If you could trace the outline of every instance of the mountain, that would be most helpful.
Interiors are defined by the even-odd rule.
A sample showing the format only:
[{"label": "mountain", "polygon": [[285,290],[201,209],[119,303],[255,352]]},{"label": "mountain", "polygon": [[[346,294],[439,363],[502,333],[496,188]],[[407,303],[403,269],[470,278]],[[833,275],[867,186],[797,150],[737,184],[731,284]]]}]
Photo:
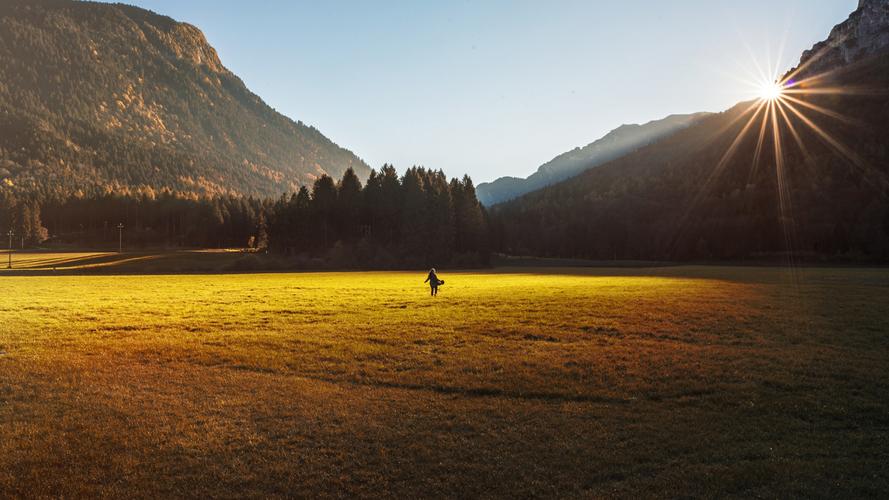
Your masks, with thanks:
[{"label": "mountain", "polygon": [[326,173],[338,178],[351,166],[361,178],[369,174],[369,167],[351,152],[339,147],[314,128],[285,117],[267,105],[224,65],[198,28],[136,7],[67,0],[2,0],[0,8],[0,188],[48,196],[97,192],[146,193],[168,190],[195,195],[238,194],[277,196]]},{"label": "mountain", "polygon": [[889,0],[865,0],[847,21],[833,29],[829,38],[804,54],[797,69],[787,75],[800,84],[774,108],[762,102],[742,103],[722,113],[709,116],[665,138],[571,179],[497,206],[491,210],[499,249],[509,254],[580,258],[666,260],[776,258],[832,259],[889,262],[889,146],[889,45],[884,41],[889,22]]},{"label": "mountain", "polygon": [[477,188],[478,198],[484,205],[489,206],[516,198],[524,194],[556,183],[576,175],[584,171],[610,161],[671,134],[692,124],[709,113],[698,113],[683,115],[673,115],[641,125],[633,124],[620,126],[599,139],[583,147],[561,154],[538,168],[537,172],[525,179],[513,177],[502,177],[490,183],[482,183]]},{"label": "mountain", "polygon": [[803,53],[800,62],[800,67],[805,67],[809,72],[819,73],[831,68],[839,67],[887,49],[889,45],[889,4],[884,0],[859,0],[858,8],[851,14],[847,20],[834,27],[829,34],[828,38]]}]

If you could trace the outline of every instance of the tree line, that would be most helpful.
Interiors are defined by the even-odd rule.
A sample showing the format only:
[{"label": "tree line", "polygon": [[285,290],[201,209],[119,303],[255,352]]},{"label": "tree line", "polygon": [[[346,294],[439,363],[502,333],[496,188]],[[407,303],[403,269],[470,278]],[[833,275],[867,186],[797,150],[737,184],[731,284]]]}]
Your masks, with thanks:
[{"label": "tree line", "polygon": [[304,260],[308,264],[365,267],[409,267],[452,264],[461,265],[482,265],[488,263],[487,215],[477,199],[473,182],[468,176],[448,181],[443,172],[413,166],[400,177],[393,166],[385,165],[378,171],[372,170],[365,185],[350,168],[339,181],[323,174],[310,186],[303,186],[295,193],[284,194],[276,200],[231,195],[210,197],[185,196],[169,191],[138,196],[109,193],[67,197],[25,198],[0,190],[0,230],[4,236],[10,229],[22,238],[18,246],[46,245],[113,249],[117,247],[120,223],[126,248],[245,248],[264,250]]},{"label": "tree line", "polygon": [[271,207],[268,228],[270,250],[286,254],[327,254],[343,264],[368,263],[375,267],[442,265],[448,263],[460,265],[479,265],[488,263],[489,248],[486,213],[478,201],[472,180],[468,176],[448,181],[444,173],[419,167],[411,167],[400,178],[392,165],[384,165],[379,172],[372,170],[364,186],[352,169],[348,169],[338,183],[326,174],[317,179],[310,188],[304,186],[296,193],[282,197]]},{"label": "tree line", "polygon": [[40,204],[33,200],[21,200],[11,194],[0,191],[0,237],[0,241],[7,241],[7,246],[10,230],[13,234],[13,246],[21,248],[40,244],[48,238],[48,231],[42,223],[41,210]]}]

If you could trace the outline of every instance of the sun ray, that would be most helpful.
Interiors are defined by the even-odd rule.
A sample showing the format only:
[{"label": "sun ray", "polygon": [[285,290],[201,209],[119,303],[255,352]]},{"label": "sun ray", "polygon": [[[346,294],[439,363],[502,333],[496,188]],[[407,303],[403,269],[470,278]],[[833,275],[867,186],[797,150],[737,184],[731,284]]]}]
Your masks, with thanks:
[{"label": "sun ray", "polygon": [[786,182],[784,168],[783,146],[781,140],[781,134],[778,126],[777,113],[774,105],[770,105],[769,110],[769,117],[771,122],[774,150],[776,172],[776,176],[778,183],[779,201],[782,218],[786,217],[786,203],[785,194]]},{"label": "sun ray", "polygon": [[793,80],[798,75],[827,54],[837,46],[845,42],[847,36],[843,36],[842,38],[822,47],[806,61],[798,66],[798,67],[790,71],[785,77],[783,81],[786,82]]},{"label": "sun ray", "polygon": [[779,205],[780,221],[785,242],[785,246],[792,283],[798,286],[798,276],[796,270],[795,254],[796,242],[796,230],[791,193],[786,172],[781,130],[778,125],[777,113],[776,109],[778,106],[777,101],[771,104],[770,115],[772,125],[775,163],[775,171]]},{"label": "sun ray", "polygon": [[777,108],[783,119],[788,129],[795,141],[798,147],[803,154],[807,163],[810,157],[808,150],[803,141],[801,136],[793,124],[791,119],[787,114],[784,108],[787,104],[779,99],[776,103]]},{"label": "sun ray", "polygon": [[708,190],[710,185],[722,172],[736,151],[749,130],[755,122],[760,113],[764,108],[767,102],[760,100],[752,104],[730,122],[729,126],[724,127],[717,133],[721,135],[732,125],[737,123],[752,110],[754,111],[715,166],[709,173],[697,191],[691,203],[687,205],[680,219],[677,230],[673,237],[671,247],[673,250],[684,235],[687,228],[688,219],[694,209],[699,203]]},{"label": "sun ray", "polygon": [[[829,145],[843,157],[853,165],[861,170],[865,180],[877,187],[885,189],[889,186],[889,181],[887,181],[885,175],[881,172],[871,169],[865,161],[853,151],[844,145],[825,131],[813,121],[799,110],[792,106],[788,106],[788,109],[810,128]],[[878,177],[876,180],[872,179],[874,172]]]},{"label": "sun ray", "polygon": [[[761,121],[760,130],[758,136],[757,144],[755,149],[747,184],[751,183],[757,170],[758,164],[760,159],[766,133],[767,125],[767,118],[768,111],[763,114],[763,118]],[[770,101],[766,101],[769,108],[774,104]]]},{"label": "sun ray", "polygon": [[761,101],[754,101],[746,108],[740,113],[726,124],[719,129],[714,132],[711,136],[716,137],[720,136],[726,132],[743,119],[752,111],[756,114],[762,105]]},{"label": "sun ray", "polygon": [[889,94],[889,90],[884,89],[861,87],[854,87],[849,86],[845,87],[829,87],[807,88],[785,87],[784,94],[820,95],[848,95],[877,96]]},{"label": "sun ray", "polygon": [[754,113],[741,130],[736,137],[715,167],[710,177],[720,172],[732,157],[739,146],[742,140],[755,121],[756,118],[768,102],[764,101],[761,101],[756,109]]},{"label": "sun ray", "polygon": [[772,81],[773,79],[769,72],[772,66],[771,61],[771,46],[767,44],[766,49],[766,70],[763,76],[766,81]]},{"label": "sun ray", "polygon": [[[751,47],[742,37],[742,42],[752,63],[752,66],[755,70],[758,75],[757,79],[760,81],[769,79],[768,75],[762,68],[757,57],[755,56]],[[753,73],[748,70],[748,73]]]},{"label": "sun ray", "polygon": [[[840,66],[798,79],[794,78],[802,73],[794,71],[785,75],[781,80],[782,85],[787,89],[808,91],[818,89],[828,88],[828,85],[823,84],[847,68]],[[850,87],[843,87],[844,91]]]},{"label": "sun ray", "polygon": [[786,46],[789,30],[789,25],[787,25],[781,37],[781,40],[778,47],[778,56],[776,59],[772,74],[774,80],[778,81],[778,78],[780,74],[781,59],[783,58]]},{"label": "sun ray", "polygon": [[862,127],[865,125],[859,121],[823,107],[788,95],[783,95],[781,100],[786,100],[820,113],[848,124]]}]

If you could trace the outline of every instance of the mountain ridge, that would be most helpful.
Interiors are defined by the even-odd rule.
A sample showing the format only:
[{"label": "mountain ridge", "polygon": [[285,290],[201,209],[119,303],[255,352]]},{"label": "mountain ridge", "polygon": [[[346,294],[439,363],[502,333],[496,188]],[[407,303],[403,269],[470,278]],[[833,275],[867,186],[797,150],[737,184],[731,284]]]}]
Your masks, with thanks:
[{"label": "mountain ridge", "polygon": [[479,184],[477,188],[479,199],[486,206],[502,203],[569,178],[591,168],[601,165],[688,126],[709,113],[703,112],[688,114],[673,114],[658,120],[653,120],[643,124],[624,124],[612,130],[600,138],[584,146],[562,153],[540,166],[537,171],[526,178],[507,176],[499,178],[492,182]]},{"label": "mountain ridge", "polygon": [[[492,208],[500,251],[508,254],[595,259],[686,260],[779,258],[792,264],[796,259],[889,262],[889,151],[884,140],[889,130],[889,45],[871,35],[889,30],[889,0],[865,0],[825,41],[815,45],[816,54],[803,55],[801,65],[787,74],[799,80],[807,79],[783,106],[798,105],[797,111],[775,112],[770,120],[755,117],[756,102],[740,103],[659,141],[567,180]],[[854,33],[841,39],[846,47],[856,47],[854,57],[839,57],[836,33]],[[871,26],[863,39],[855,35],[861,25]],[[821,61],[821,65],[807,64],[810,60]]]},{"label": "mountain ridge", "polygon": [[276,196],[310,182],[324,173],[338,178],[349,167],[364,178],[371,169],[353,153],[339,146],[312,127],[278,113],[244,85],[243,81],[223,65],[217,53],[197,27],[135,6],[64,0],[4,0],[0,14],[0,112],[0,188],[35,193],[42,196],[97,192],[142,193],[169,191],[197,196],[227,194]]}]

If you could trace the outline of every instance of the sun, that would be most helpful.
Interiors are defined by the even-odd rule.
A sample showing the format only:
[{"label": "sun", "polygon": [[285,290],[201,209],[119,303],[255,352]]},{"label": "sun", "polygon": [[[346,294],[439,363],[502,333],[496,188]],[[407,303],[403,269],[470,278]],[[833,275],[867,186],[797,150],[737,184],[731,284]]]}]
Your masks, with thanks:
[{"label": "sun", "polygon": [[[746,137],[753,133],[755,140],[749,176],[751,180],[761,164],[769,163],[768,169],[774,169],[777,198],[786,247],[792,262],[797,229],[794,225],[793,208],[793,190],[788,173],[785,152],[792,144],[801,155],[794,158],[808,165],[810,152],[803,137],[814,136],[829,147],[839,157],[876,184],[889,185],[889,178],[816,122],[819,115],[848,124],[855,124],[856,120],[818,104],[817,95],[852,95],[876,93],[884,90],[838,86],[832,83],[831,75],[837,68],[818,73],[811,69],[811,65],[833,50],[833,46],[825,45],[806,61],[782,75],[779,65],[768,64],[764,69],[754,57],[753,64],[755,71],[746,71],[747,76],[737,79],[746,84],[749,90],[745,95],[749,100],[725,130],[739,123],[740,129],[731,141],[722,156],[702,182],[693,202],[686,208],[681,224],[688,220],[693,207],[710,194],[708,189],[713,181],[724,172],[737,152],[748,149],[742,146]],[[764,155],[767,149],[772,149],[774,154]]]},{"label": "sun", "polygon": [[774,81],[776,82],[768,82],[762,85],[759,91],[759,96],[762,100],[769,101],[774,101],[778,99],[783,95],[784,91],[784,87],[780,82]]}]

